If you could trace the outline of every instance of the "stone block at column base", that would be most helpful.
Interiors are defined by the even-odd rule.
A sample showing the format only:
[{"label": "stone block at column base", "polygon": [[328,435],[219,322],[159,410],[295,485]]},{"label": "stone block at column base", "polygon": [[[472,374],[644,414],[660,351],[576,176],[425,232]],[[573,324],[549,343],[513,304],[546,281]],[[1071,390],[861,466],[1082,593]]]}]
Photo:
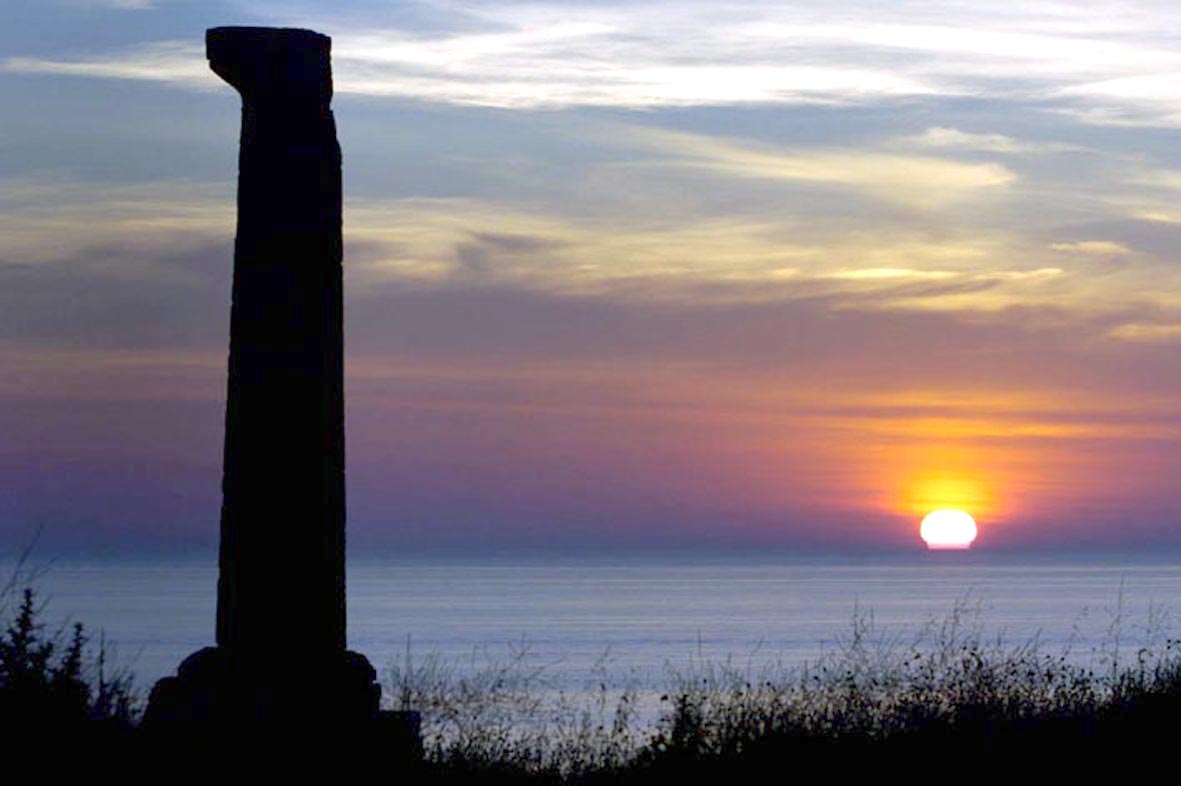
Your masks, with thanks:
[{"label": "stone block at column base", "polygon": [[160,679],[152,690],[141,728],[147,736],[174,740],[222,740],[250,744],[270,739],[339,737],[376,742],[385,737],[409,760],[422,755],[417,713],[380,712],[380,690],[373,667],[364,656],[349,650],[326,661],[306,663],[290,658],[273,665],[239,660],[222,648],[208,646],[182,661],[176,675]]}]

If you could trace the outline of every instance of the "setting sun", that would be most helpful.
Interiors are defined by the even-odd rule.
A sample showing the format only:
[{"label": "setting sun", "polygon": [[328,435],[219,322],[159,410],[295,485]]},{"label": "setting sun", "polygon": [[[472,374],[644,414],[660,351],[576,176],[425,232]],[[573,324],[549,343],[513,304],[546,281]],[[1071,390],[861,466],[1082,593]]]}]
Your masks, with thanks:
[{"label": "setting sun", "polygon": [[969,549],[977,535],[977,526],[975,520],[966,512],[953,509],[934,510],[925,516],[920,527],[920,534],[930,550]]}]

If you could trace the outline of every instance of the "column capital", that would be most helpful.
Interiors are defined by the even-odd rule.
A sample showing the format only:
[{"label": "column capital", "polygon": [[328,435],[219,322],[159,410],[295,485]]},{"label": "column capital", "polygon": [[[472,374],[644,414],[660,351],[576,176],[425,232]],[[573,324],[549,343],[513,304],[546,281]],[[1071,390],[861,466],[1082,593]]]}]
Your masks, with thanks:
[{"label": "column capital", "polygon": [[310,30],[294,28],[244,27],[215,27],[206,31],[206,53],[212,70],[239,92],[247,104],[273,103],[296,104],[315,103],[326,110],[332,96],[332,83],[330,59],[331,41],[329,37]]}]

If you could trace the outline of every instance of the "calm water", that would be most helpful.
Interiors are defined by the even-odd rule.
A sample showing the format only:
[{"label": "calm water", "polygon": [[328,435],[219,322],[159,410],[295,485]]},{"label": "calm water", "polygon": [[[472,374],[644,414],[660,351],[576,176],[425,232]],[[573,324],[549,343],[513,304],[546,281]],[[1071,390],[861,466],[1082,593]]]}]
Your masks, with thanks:
[{"label": "calm water", "polygon": [[[985,630],[1018,644],[1037,636],[1046,650],[1085,653],[1105,638],[1120,613],[1124,644],[1131,652],[1146,635],[1154,609],[1162,615],[1159,634],[1177,637],[1181,614],[1181,558],[1060,557],[1055,559],[925,554],[906,559],[809,559],[702,561],[439,561],[355,560],[349,564],[350,645],[368,655],[380,671],[409,650],[416,659],[431,653],[463,661],[463,669],[505,660],[523,647],[529,660],[574,681],[585,679],[598,663],[634,679],[658,681],[668,666],[685,667],[694,659],[733,659],[742,665],[811,660],[848,633],[855,608],[872,612],[879,631],[905,634],[946,615],[965,598]],[[49,600],[46,616],[55,621],[78,619],[116,645],[118,662],[132,667],[142,687],[174,669],[181,657],[211,642],[216,572],[212,561],[56,561],[38,581]],[[298,647],[297,630],[289,645]]]}]

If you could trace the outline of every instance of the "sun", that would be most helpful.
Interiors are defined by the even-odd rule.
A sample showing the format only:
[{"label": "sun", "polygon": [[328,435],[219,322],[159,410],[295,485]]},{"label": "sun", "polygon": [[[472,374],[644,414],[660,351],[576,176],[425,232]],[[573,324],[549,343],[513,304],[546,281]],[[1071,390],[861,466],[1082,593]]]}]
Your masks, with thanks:
[{"label": "sun", "polygon": [[970,548],[977,535],[977,526],[975,520],[965,511],[954,509],[939,509],[926,514],[920,526],[920,534],[930,550],[962,550]]}]

